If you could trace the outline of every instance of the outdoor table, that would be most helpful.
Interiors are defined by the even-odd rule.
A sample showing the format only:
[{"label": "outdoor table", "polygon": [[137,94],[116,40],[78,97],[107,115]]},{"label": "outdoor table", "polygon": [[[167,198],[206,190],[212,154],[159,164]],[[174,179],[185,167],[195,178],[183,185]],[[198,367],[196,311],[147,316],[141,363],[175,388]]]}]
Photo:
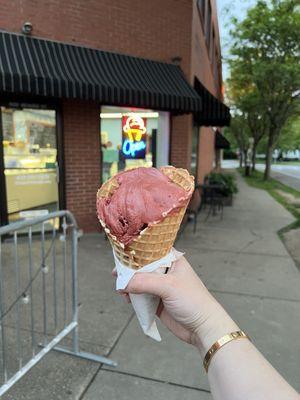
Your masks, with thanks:
[{"label": "outdoor table", "polygon": [[211,213],[213,214],[211,215],[216,215],[216,208],[221,209],[222,211],[221,218],[223,213],[223,212],[222,189],[224,188],[223,184],[215,184],[205,183],[198,186],[201,188],[201,204],[200,209],[207,204],[210,206],[208,214],[206,219],[208,218]]}]

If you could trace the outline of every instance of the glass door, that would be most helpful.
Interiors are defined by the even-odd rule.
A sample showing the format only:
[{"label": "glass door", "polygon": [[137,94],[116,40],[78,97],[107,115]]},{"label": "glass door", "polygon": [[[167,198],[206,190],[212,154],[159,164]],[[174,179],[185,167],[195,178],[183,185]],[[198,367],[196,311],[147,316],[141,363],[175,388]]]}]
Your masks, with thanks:
[{"label": "glass door", "polygon": [[3,167],[2,178],[6,191],[5,195],[1,195],[2,220],[6,213],[6,221],[0,221],[8,223],[39,216],[59,209],[59,171],[57,158],[56,110],[20,108],[1,107],[2,153],[2,163]]}]

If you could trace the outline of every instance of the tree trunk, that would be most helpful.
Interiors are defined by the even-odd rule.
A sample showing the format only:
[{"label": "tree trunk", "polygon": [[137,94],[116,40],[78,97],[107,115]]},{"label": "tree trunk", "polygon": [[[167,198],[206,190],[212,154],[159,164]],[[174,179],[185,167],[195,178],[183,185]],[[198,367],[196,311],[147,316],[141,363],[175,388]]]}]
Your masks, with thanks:
[{"label": "tree trunk", "polygon": [[220,149],[216,149],[215,152],[215,168],[216,172],[220,172],[221,168],[221,151]]},{"label": "tree trunk", "polygon": [[244,172],[245,176],[249,175],[247,173],[248,160],[247,153],[248,153],[247,149],[243,151],[244,165]]},{"label": "tree trunk", "polygon": [[256,157],[257,143],[255,143],[253,144],[252,153],[252,171],[255,171],[256,170],[255,166],[256,168]]},{"label": "tree trunk", "polygon": [[241,169],[243,166],[243,154],[241,151],[239,154],[239,165]]},{"label": "tree trunk", "polygon": [[269,132],[268,142],[267,146],[266,161],[264,175],[264,179],[265,181],[269,179],[270,177],[271,165],[272,161],[273,149],[273,131]]}]

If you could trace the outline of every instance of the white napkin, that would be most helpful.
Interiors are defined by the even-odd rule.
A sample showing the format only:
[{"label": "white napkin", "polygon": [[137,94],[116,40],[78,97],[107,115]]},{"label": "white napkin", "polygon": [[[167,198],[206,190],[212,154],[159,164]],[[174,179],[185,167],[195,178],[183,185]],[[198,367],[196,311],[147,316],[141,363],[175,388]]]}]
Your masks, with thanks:
[{"label": "white napkin", "polygon": [[[157,309],[160,299],[156,296],[148,294],[129,294],[131,302],[144,333],[157,341],[161,341],[161,337],[158,331],[155,319]],[[143,267],[143,268],[136,270],[124,266],[117,258],[114,252],[113,253],[117,271],[116,290],[120,290],[125,289],[132,277],[137,273],[150,272],[165,273],[166,268],[170,267],[172,263],[182,257],[184,253],[182,253],[172,248],[168,254],[162,258]]]}]

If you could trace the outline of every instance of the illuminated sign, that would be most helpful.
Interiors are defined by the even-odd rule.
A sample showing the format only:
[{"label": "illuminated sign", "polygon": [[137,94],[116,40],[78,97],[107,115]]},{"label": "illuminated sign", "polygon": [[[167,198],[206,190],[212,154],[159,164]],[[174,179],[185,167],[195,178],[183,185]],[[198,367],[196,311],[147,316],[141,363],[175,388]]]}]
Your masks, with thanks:
[{"label": "illuminated sign", "polygon": [[146,128],[146,120],[137,114],[133,114],[129,116],[123,116],[122,121],[122,151],[126,159],[145,159],[146,153],[146,141],[147,137]]}]

